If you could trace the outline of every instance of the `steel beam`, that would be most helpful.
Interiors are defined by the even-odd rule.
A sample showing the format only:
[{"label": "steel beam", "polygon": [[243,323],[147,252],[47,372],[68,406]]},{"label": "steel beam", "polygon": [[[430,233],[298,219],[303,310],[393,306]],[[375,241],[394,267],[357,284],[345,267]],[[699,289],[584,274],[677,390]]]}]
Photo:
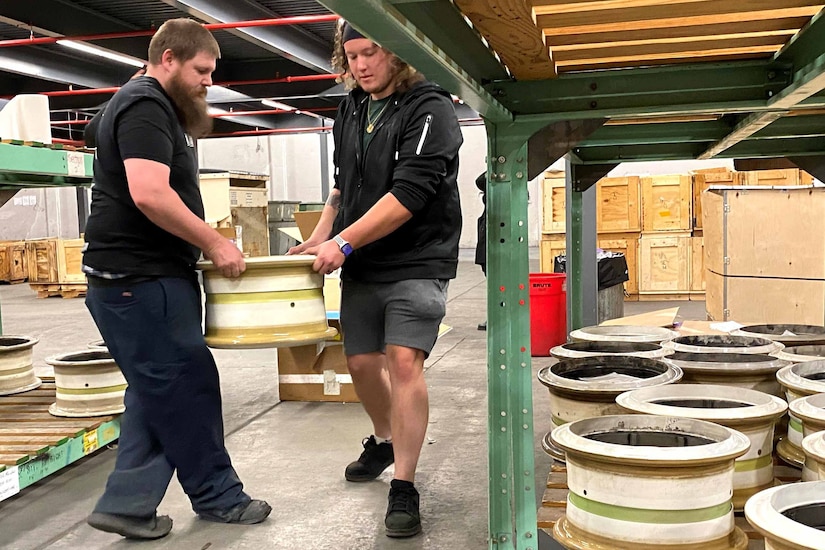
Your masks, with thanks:
[{"label": "steel beam", "polygon": [[534,468],[534,418],[532,402],[533,378],[531,364],[529,284],[527,188],[527,134],[517,127],[488,123],[487,251],[488,385],[489,487],[489,548],[499,550],[536,550],[538,546]]},{"label": "steel beam", "polygon": [[607,125],[600,128],[580,143],[580,147],[628,146],[629,145],[682,143],[693,142],[711,142],[719,139],[731,131],[731,127],[726,120],[720,119],[711,121],[660,123],[616,125]]},{"label": "steel beam", "polygon": [[[226,31],[314,71],[331,73],[329,47],[312,34],[297,27],[251,27],[239,29],[226,29]],[[212,23],[220,23],[228,21],[242,21],[271,18],[277,15],[255,3],[247,0],[235,0],[231,2],[222,2],[215,0],[162,0],[163,2],[197,18]]]},{"label": "steel beam", "polygon": [[481,82],[506,79],[509,75],[492,49],[481,41],[479,32],[468,24],[452,0],[427,0],[425,5],[418,0],[414,2],[400,2],[390,0],[405,17],[419,30],[427,36],[439,38],[438,46],[476,81]]},{"label": "steel beam", "polygon": [[739,143],[719,154],[716,158],[770,158],[779,156],[790,157],[814,156],[825,154],[825,140],[819,137],[803,137],[792,139],[764,140],[748,140]]},{"label": "steel beam", "polygon": [[687,143],[648,144],[621,146],[589,147],[577,147],[573,151],[581,161],[577,164],[592,165],[639,161],[676,160],[694,159],[707,149],[707,143]]},{"label": "steel beam", "polygon": [[698,159],[703,160],[712,158],[721,152],[746,139],[755,133],[769,125],[787,113],[787,111],[768,112],[756,113],[747,117],[743,120],[726,136],[715,143],[704,152],[698,156]]},{"label": "steel beam", "polygon": [[773,63],[777,65],[789,65],[793,67],[792,82],[778,91],[770,90],[766,107],[772,111],[753,114],[744,120],[728,135],[714,144],[699,156],[699,159],[709,159],[753,135],[786,114],[787,110],[825,89],[825,12],[820,12],[774,56]]},{"label": "steel beam", "polygon": [[769,94],[778,92],[790,83],[790,73],[765,60],[720,63],[699,63],[563,74],[554,80],[514,82],[510,81],[490,83],[486,87],[495,97],[520,118],[529,115],[549,117],[553,120],[565,120],[674,114],[702,112],[716,113],[735,112],[765,109]]},{"label": "steel beam", "polygon": [[789,157],[788,160],[805,171],[812,175],[821,182],[825,182],[825,154],[820,155],[814,155],[802,157]]},{"label": "steel beam", "polygon": [[430,79],[461,98],[488,121],[495,123],[506,123],[512,121],[512,114],[437,45],[410,22],[393,6],[384,0],[318,0],[321,4],[345,18],[356,28],[418,69]]},{"label": "steel beam", "polygon": [[[569,155],[566,160],[566,248],[567,318],[568,332],[586,326],[597,324],[598,274],[596,252],[596,187],[591,185],[582,189],[582,181],[578,173],[580,167],[572,162]],[[591,172],[587,176],[596,176],[595,181],[606,175],[613,166],[602,166],[598,174]]]},{"label": "steel beam", "polygon": [[566,154],[574,147],[603,125],[604,119],[573,121],[563,121],[552,124],[540,130],[531,136],[528,142],[528,179],[533,179]]}]

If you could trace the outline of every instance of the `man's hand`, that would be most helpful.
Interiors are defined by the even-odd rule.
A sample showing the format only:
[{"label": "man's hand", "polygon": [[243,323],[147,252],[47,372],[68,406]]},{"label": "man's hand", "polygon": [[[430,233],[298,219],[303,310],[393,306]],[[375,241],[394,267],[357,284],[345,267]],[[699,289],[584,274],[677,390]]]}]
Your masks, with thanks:
[{"label": "man's hand", "polygon": [[287,251],[287,255],[310,254],[309,250],[316,247],[323,242],[320,238],[317,242],[314,242],[311,237],[310,239],[304,242],[292,247]]},{"label": "man's hand", "polygon": [[317,246],[308,248],[305,253],[315,255],[316,259],[313,264],[312,269],[317,272],[323,274],[327,274],[331,273],[340,267],[344,262],[346,258],[336,242],[332,240],[327,240]]},{"label": "man's hand", "polygon": [[246,267],[244,258],[242,253],[233,242],[222,237],[214,246],[207,251],[204,251],[204,256],[213,263],[224,277],[235,278],[245,271]]}]

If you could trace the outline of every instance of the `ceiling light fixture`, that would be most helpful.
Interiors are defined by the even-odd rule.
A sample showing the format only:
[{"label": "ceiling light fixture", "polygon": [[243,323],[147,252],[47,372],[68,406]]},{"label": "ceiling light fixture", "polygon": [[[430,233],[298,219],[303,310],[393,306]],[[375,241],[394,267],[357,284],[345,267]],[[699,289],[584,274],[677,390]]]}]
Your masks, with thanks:
[{"label": "ceiling light fixture", "polygon": [[276,101],[264,99],[260,102],[267,106],[277,109],[291,111],[296,111],[296,108],[286,104]]},{"label": "ceiling light fixture", "polygon": [[86,53],[135,67],[143,67],[145,63],[139,59],[87,44],[71,40],[58,40],[56,43],[60,45]]}]

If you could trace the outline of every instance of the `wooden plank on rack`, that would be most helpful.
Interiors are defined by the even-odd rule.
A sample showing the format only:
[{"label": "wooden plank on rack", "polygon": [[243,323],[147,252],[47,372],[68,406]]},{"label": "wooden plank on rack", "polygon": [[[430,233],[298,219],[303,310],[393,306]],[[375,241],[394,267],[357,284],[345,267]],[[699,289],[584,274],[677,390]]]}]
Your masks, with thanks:
[{"label": "wooden plank on rack", "polygon": [[454,0],[457,7],[471,20],[473,24],[489,43],[518,80],[541,80],[556,77],[555,66],[544,43],[543,34],[536,25],[530,3],[523,0]]}]

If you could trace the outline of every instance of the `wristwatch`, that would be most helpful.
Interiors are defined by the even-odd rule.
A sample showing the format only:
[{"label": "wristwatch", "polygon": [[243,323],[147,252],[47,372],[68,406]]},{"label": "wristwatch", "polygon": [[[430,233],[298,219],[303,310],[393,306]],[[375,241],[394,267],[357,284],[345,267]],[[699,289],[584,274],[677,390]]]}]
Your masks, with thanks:
[{"label": "wristwatch", "polygon": [[353,249],[349,242],[343,239],[340,234],[333,237],[333,239],[338,246],[342,253],[344,254],[345,258],[349,256],[353,251]]}]

